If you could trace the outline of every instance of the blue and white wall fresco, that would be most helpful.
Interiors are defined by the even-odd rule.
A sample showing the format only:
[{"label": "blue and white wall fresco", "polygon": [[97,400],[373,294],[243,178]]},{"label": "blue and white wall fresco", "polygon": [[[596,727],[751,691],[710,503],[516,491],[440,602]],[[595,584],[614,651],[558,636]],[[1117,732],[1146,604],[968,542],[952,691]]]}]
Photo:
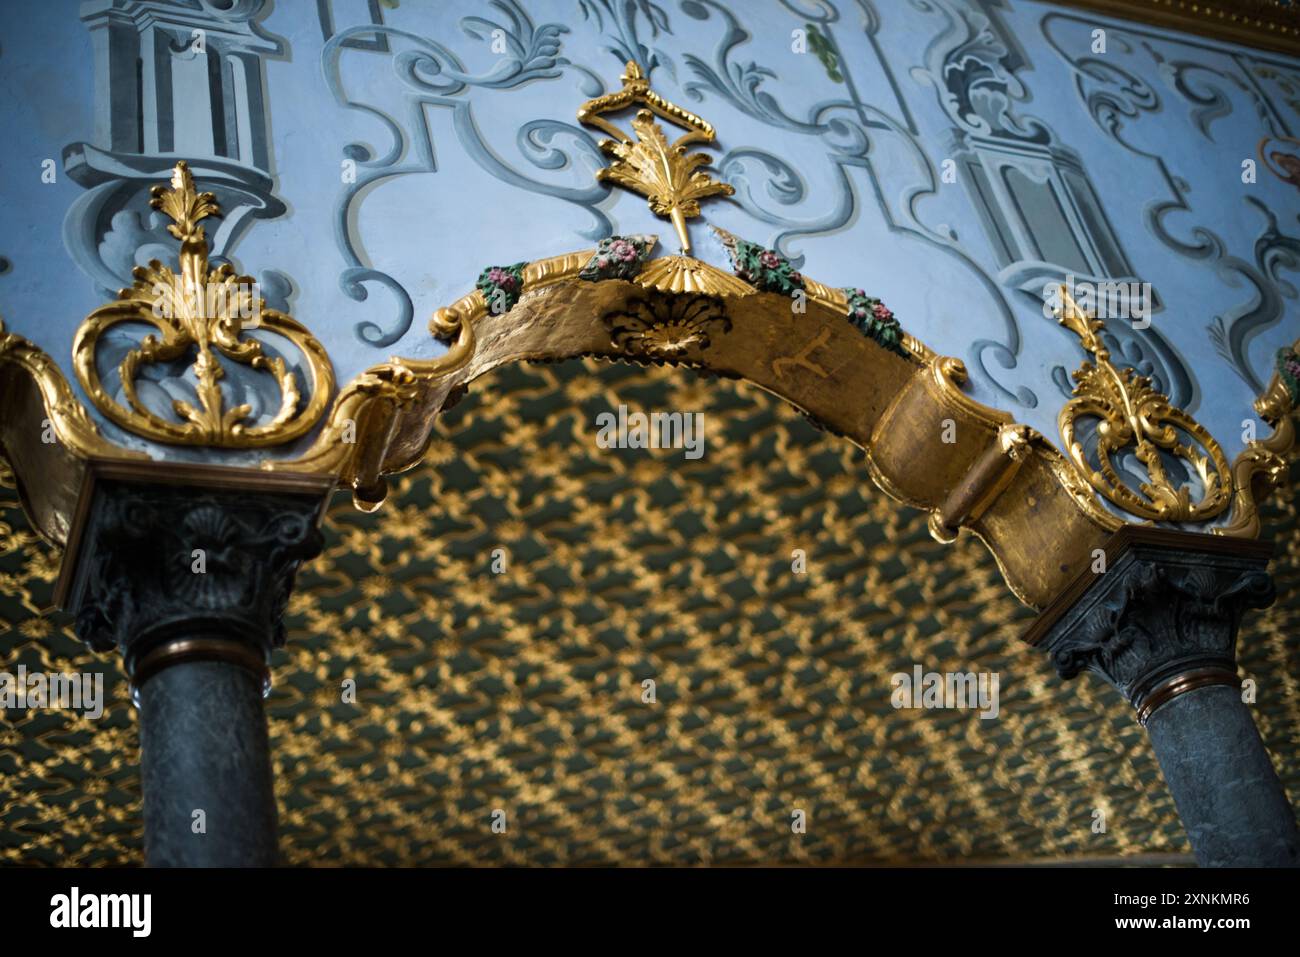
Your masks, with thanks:
[{"label": "blue and white wall fresco", "polygon": [[[428,315],[470,290],[481,268],[587,248],[606,235],[654,232],[671,251],[676,237],[639,197],[598,182],[598,136],[575,120],[581,102],[619,87],[625,61],[638,60],[661,95],[704,116],[718,129],[714,169],[737,193],[707,202],[691,233],[697,256],[726,266],[709,224],[781,251],[811,277],[832,286],[860,286],[886,301],[910,333],[969,366],[972,394],[1057,439],[1056,417],[1083,354],[1074,336],[1042,312],[1044,284],[1061,279],[1150,283],[1154,306],[1151,324],[1109,323],[1112,354],[1145,372],[1214,433],[1230,457],[1240,451],[1252,401],[1271,375],[1275,351],[1300,336],[1295,278],[1300,257],[1300,63],[1284,57],[1028,0],[496,0],[459,3],[379,0],[62,0],[9,13],[0,43],[0,316],[69,368],[75,327],[150,258],[175,261],[175,244],[146,199],[177,158],[188,159],[202,188],[215,191],[226,215],[209,229],[217,257],[258,278],[269,305],[291,312],[326,344],[341,383],[393,354],[426,358],[442,351],[425,328]],[[116,442],[141,444],[106,424]]]}]

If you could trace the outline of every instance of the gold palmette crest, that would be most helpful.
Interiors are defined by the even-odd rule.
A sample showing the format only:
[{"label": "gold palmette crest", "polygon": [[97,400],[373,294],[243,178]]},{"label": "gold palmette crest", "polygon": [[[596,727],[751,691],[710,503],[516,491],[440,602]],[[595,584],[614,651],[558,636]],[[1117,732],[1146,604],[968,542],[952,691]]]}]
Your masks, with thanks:
[{"label": "gold palmette crest", "polygon": [[[712,178],[699,168],[712,162],[707,154],[688,152],[688,145],[712,143],[716,135],[712,126],[696,115],[664,99],[650,88],[650,82],[636,62],[628,61],[621,90],[583,103],[577,114],[579,121],[602,130],[613,138],[599,142],[600,149],[613,159],[609,167],[597,171],[598,180],[612,182],[646,197],[652,212],[671,220],[681,243],[681,252],[689,255],[691,248],[685,220],[700,215],[699,201],[712,195],[733,195],[734,187]],[[601,116],[634,105],[642,106],[631,122],[635,140]],[[655,120],[656,115],[685,129],[686,133],[670,144],[662,128]]]},{"label": "gold palmette crest", "polygon": [[[1217,441],[1202,425],[1153,387],[1151,380],[1131,368],[1119,369],[1112,362],[1101,335],[1105,323],[1083,312],[1062,285],[1057,316],[1060,323],[1076,334],[1096,362],[1085,361],[1074,374],[1074,397],[1062,408],[1058,422],[1069,460],[1093,488],[1121,510],[1140,519],[1173,522],[1204,522],[1219,516],[1232,501],[1232,483],[1230,467]],[[1146,470],[1148,479],[1137,492],[1121,479],[1114,466],[1115,457],[1129,449]],[[1175,486],[1166,472],[1164,454],[1189,463],[1201,483],[1200,499],[1192,500],[1192,489],[1185,485]],[[1096,467],[1091,463],[1076,433],[1076,423],[1089,419],[1097,420]]]},{"label": "gold palmette crest", "polygon": [[[156,260],[133,271],[134,285],[119,292],[118,299],[93,311],[79,328],[72,347],[75,371],[90,400],[109,419],[132,433],[163,443],[231,448],[260,448],[282,444],[305,434],[320,418],[333,392],[333,369],[324,348],[302,325],[283,313],[265,307],[252,278],[236,275],[229,264],[210,268],[203,219],[220,214],[212,192],[198,193],[186,162],[177,162],[169,187],[153,187],[151,205],[174,221],[166,228],[180,243],[179,274]],[[184,359],[193,349],[197,352],[189,369],[195,380],[195,401],[173,400],[175,420],[168,420],[148,407],[138,396],[137,381],[144,366]],[[273,377],[281,396],[278,410],[263,424],[251,423],[252,407],[246,403],[226,408],[220,382],[225,375],[221,357]],[[148,334],[122,360],[118,370],[125,406],[109,395],[100,378],[96,362],[100,340],[107,330],[124,323],[145,323],[154,326],[161,335]],[[301,352],[310,373],[311,396],[304,406],[296,377],[283,358],[266,355],[262,341],[242,334],[249,328],[260,328],[288,340]]]}]

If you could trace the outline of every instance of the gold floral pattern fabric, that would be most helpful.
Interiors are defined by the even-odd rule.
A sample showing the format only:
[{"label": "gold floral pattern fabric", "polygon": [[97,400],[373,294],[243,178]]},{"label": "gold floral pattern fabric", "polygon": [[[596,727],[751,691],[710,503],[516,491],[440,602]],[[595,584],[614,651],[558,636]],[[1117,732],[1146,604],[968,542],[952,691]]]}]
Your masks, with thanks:
[{"label": "gold floral pattern fabric", "polygon": [[[326,515],[324,554],[301,571],[268,705],[284,860],[293,865],[401,865],[899,863],[1188,853],[1188,846],[1148,742],[1120,696],[1090,676],[1061,683],[1042,654],[1016,641],[1033,614],[1010,596],[987,550],[969,535],[946,547],[929,539],[924,514],[899,507],[869,484],[861,450],[824,433],[760,389],[669,367],[586,362],[511,366],[482,379],[440,423],[424,464],[397,479],[386,507],[364,515],[340,493]],[[142,858],[136,722],[118,662],[87,653],[50,601],[60,555],[29,531],[7,471],[0,482],[0,665],[50,671],[105,670],[109,701],[99,721],[61,710],[6,711],[0,724],[0,863],[137,864]],[[1291,795],[1300,794],[1300,677],[1288,668],[1300,651],[1300,534],[1293,503],[1272,501],[1264,517],[1277,542],[1278,605],[1247,620],[1239,642],[1242,673],[1258,682],[1255,717]],[[974,710],[895,710],[889,678],[920,663],[927,671],[998,672],[999,717],[982,721]],[[600,448],[595,417],[623,404],[631,411],[704,412],[705,455],[692,461],[679,449]],[[793,571],[794,549],[806,554],[806,574]],[[796,810],[807,816],[805,834],[791,829]],[[355,703],[343,699],[347,679],[356,681]]]}]

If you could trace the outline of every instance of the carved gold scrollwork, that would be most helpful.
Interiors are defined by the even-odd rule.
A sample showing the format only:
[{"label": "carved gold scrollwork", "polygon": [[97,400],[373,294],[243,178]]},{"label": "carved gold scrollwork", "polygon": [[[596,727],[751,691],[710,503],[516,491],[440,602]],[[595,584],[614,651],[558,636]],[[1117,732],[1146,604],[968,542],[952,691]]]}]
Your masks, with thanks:
[{"label": "carved gold scrollwork", "polygon": [[[1075,373],[1074,397],[1064,406],[1057,421],[1070,462],[1090,486],[1123,511],[1140,519],[1174,522],[1205,522],[1226,510],[1232,498],[1232,476],[1221,447],[1209,432],[1186,412],[1171,405],[1168,398],[1153,387],[1150,379],[1129,368],[1122,370],[1113,365],[1100,333],[1105,324],[1081,311],[1063,285],[1057,312],[1059,322],[1076,334],[1097,363],[1085,361]],[[1140,494],[1121,479],[1114,465],[1116,457],[1129,449],[1144,467],[1150,480],[1140,485]],[[1164,454],[1189,463],[1200,481],[1201,495],[1194,501],[1189,486],[1176,486],[1166,472]],[[1097,420],[1096,467],[1092,464],[1076,432],[1077,422],[1088,419]]]},{"label": "carved gold scrollwork", "polygon": [[[197,193],[188,166],[182,161],[175,166],[170,188],[153,187],[151,205],[174,221],[167,230],[181,242],[178,274],[156,260],[135,269],[133,287],[121,290],[117,300],[93,311],[78,330],[72,351],[78,378],[95,407],[123,429],[163,443],[238,448],[259,448],[283,444],[304,434],[320,419],[333,391],[333,370],[323,346],[300,324],[285,314],[265,307],[251,278],[236,275],[229,264],[210,269],[203,219],[220,213],[211,193]],[[195,401],[173,400],[175,420],[169,420],[148,407],[138,395],[137,381],[144,366],[184,359],[193,350],[197,351],[189,370],[196,380]],[[262,424],[251,423],[252,407],[246,403],[226,408],[220,382],[225,375],[221,357],[272,377],[281,395],[278,409]],[[100,341],[107,331],[125,322],[154,325],[161,337],[150,334],[125,356],[118,369],[125,406],[114,399],[102,384],[96,363]],[[260,340],[242,335],[246,328],[260,328],[290,341],[301,353],[310,372],[311,395],[304,406],[295,374],[281,358],[267,355]]]},{"label": "carved gold scrollwork", "polygon": [[67,381],[52,358],[24,338],[6,330],[4,321],[0,318],[0,364],[10,363],[25,370],[37,386],[55,436],[77,454],[110,457],[138,457],[140,453],[116,447],[103,439],[84,406],[76,399]]},{"label": "carved gold scrollwork", "polygon": [[[597,172],[597,179],[613,182],[646,198],[652,211],[671,220],[680,240],[682,254],[688,254],[692,250],[684,220],[700,215],[699,200],[710,196],[735,194],[733,186],[713,179],[699,168],[712,162],[706,153],[689,153],[687,147],[692,143],[710,144],[716,136],[713,127],[698,116],[667,101],[650,89],[650,82],[636,62],[630,60],[622,77],[622,90],[585,102],[576,115],[581,123],[597,127],[612,137],[599,143],[600,149],[612,158],[610,166]],[[634,104],[644,106],[631,121],[635,139],[605,120],[602,114],[619,110]],[[684,128],[686,133],[670,144],[662,128],[654,119],[656,115]]]},{"label": "carved gold scrollwork", "polygon": [[389,362],[374,366],[347,384],[340,392],[328,421],[305,454],[295,460],[263,462],[263,468],[276,471],[322,472],[335,474],[342,484],[352,489],[355,506],[364,511],[375,511],[386,499],[387,487],[383,477],[390,445],[401,418],[413,408],[432,384],[465,366],[473,356],[476,344],[470,313],[483,303],[480,294],[476,306],[472,297],[466,297],[457,304],[466,310],[460,313],[455,307],[439,310],[428,326],[438,338],[452,340],[445,354],[430,360],[392,358]]},{"label": "carved gold scrollwork", "polygon": [[1261,526],[1258,510],[1259,502],[1286,484],[1288,473],[1287,457],[1296,444],[1296,431],[1293,419],[1296,403],[1293,385],[1284,379],[1283,369],[1300,366],[1300,339],[1290,347],[1279,351],[1278,368],[1265,391],[1255,400],[1254,407],[1261,418],[1273,427],[1273,433],[1266,438],[1252,440],[1233,462],[1234,493],[1229,521],[1213,532],[1222,535],[1253,538],[1260,534]]}]

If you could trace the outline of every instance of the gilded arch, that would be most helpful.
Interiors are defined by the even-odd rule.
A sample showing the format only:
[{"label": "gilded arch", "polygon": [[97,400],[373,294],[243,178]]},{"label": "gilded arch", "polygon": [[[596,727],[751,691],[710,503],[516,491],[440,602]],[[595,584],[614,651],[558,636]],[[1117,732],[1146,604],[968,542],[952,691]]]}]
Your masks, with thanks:
[{"label": "gilded arch", "polygon": [[[496,396],[490,375],[524,359],[569,360],[576,356],[596,356],[621,362],[661,364],[658,373],[693,368],[747,382],[799,410],[850,445],[839,446],[851,471],[826,482],[824,491],[848,487],[857,499],[867,487],[855,488],[864,470],[894,499],[924,510],[934,539],[949,542],[966,526],[988,545],[1013,592],[1036,608],[1070,593],[1071,573],[1085,565],[1115,528],[1130,534],[1126,520],[1215,522],[1229,506],[1237,513],[1225,529],[1249,536],[1258,532],[1253,499],[1279,480],[1294,436],[1289,416],[1296,401],[1294,350],[1285,366],[1291,378],[1275,378],[1259,411],[1276,430],[1231,469],[1213,437],[1137,372],[1110,365],[1099,325],[1079,310],[1062,307],[1061,317],[1097,360],[1079,368],[1072,414],[1063,409],[1061,455],[1050,443],[1007,415],[971,401],[962,388],[963,370],[958,360],[936,356],[873,310],[881,305],[861,291],[829,289],[798,275],[772,250],[761,250],[735,237],[722,237],[734,260],[734,274],[692,259],[687,220],[698,216],[701,199],[732,193],[733,187],[704,173],[709,157],[685,147],[713,142],[713,126],[652,93],[647,75],[630,62],[622,91],[586,104],[577,119],[614,137],[599,146],[612,161],[597,177],[642,195],[653,213],[673,222],[681,253],[651,258],[657,240],[644,236],[612,237],[596,250],[563,254],[534,262],[490,267],[480,276],[477,291],[437,312],[429,332],[450,344],[446,354],[434,360],[427,340],[412,350],[424,358],[394,358],[363,373],[336,394],[330,356],[306,326],[270,309],[263,311],[262,333],[291,342],[305,362],[291,373],[278,349],[242,322],[242,309],[252,305],[246,277],[208,268],[208,246],[199,222],[215,209],[214,194],[198,192],[183,166],[178,166],[171,191],[159,186],[154,195],[175,224],[170,231],[181,243],[182,278],[232,293],[234,301],[200,310],[166,295],[192,291],[155,262],[136,273],[137,284],[89,316],[73,340],[73,360],[65,380],[56,363],[20,338],[0,333],[0,400],[6,401],[7,422],[0,429],[5,454],[17,464],[29,507],[49,534],[70,544],[63,570],[75,576],[73,599],[64,605],[78,610],[77,635],[96,649],[117,641],[126,673],[138,690],[166,668],[206,659],[256,675],[269,669],[272,645],[283,639],[282,621],[299,563],[313,560],[313,511],[337,485],[347,486],[363,509],[378,508],[386,492],[386,476],[426,461],[410,478],[424,477],[428,488],[446,488],[446,499],[401,508],[401,515],[418,512],[422,527],[453,537],[456,520],[469,512],[489,525],[488,532],[508,539],[513,534],[498,510],[468,508],[454,486],[460,463],[452,461],[448,434],[474,444],[473,428],[454,435],[455,417],[442,418],[468,387],[488,391],[488,403],[467,402],[466,412],[496,402],[504,417],[515,404],[508,387]],[[1081,627],[1072,619],[1041,641],[1065,678],[1087,666],[1100,671],[1133,702],[1141,722],[1179,696],[1192,700],[1187,692],[1215,685],[1221,701],[1239,679],[1231,647],[1240,610],[1271,600],[1272,590],[1261,566],[1266,546],[1188,535],[1160,548],[1189,547],[1205,552],[1197,575],[1145,576],[1143,571],[1130,575],[1138,560],[1117,568],[1089,598],[1118,613],[1092,616]],[[1114,668],[1116,645],[1121,651],[1154,630],[1141,613],[1160,626],[1180,629],[1191,618],[1201,636],[1205,617],[1223,627],[1211,637],[1219,644],[1188,658],[1169,641],[1160,652],[1180,656],[1177,661],[1123,657]],[[431,639],[459,632],[430,603],[415,601],[409,637],[440,657],[447,646]],[[117,374],[99,364],[99,335],[115,323],[114,338],[124,340],[140,320],[159,330],[133,348]],[[195,361],[171,381],[191,393],[145,396],[135,392],[133,371],[151,363],[183,365]],[[268,375],[280,387],[272,405],[244,401],[250,393],[218,385],[226,370]],[[214,566],[214,578],[194,579],[195,568],[171,558],[204,554],[212,542],[223,552],[235,537],[240,541],[240,562]],[[1108,441],[1094,469],[1071,426],[1080,411],[1099,421]],[[1150,484],[1126,496],[1117,473],[1132,470],[1110,468],[1110,454],[1129,454],[1147,466]],[[547,637],[543,615],[524,605],[513,630],[530,655]],[[426,575],[420,587],[433,594],[448,577],[435,540],[417,557]],[[914,575],[919,563],[885,556],[886,545],[866,567],[892,580]],[[731,511],[779,532],[783,525],[772,516],[799,513],[765,504]],[[351,602],[379,612],[387,581],[356,581],[366,590]],[[627,106],[641,106],[629,134],[599,117]],[[398,505],[368,526],[371,542],[352,537],[347,544],[369,548],[385,537],[379,523],[397,517]],[[987,64],[1015,91],[1015,54]],[[832,523],[836,537],[856,545],[871,538],[848,523]],[[939,55],[960,54],[931,48],[927,73],[944,97]],[[852,610],[859,638],[874,641],[872,612]],[[1225,781],[1251,780],[1268,762],[1265,755],[1255,770],[1226,766]],[[764,463],[788,479],[799,454],[787,455],[778,447],[780,461]],[[1192,464],[1169,479],[1164,473],[1164,453]],[[700,645],[710,645],[712,627],[693,623],[687,628]],[[599,587],[579,573],[565,598]],[[654,118],[682,125],[686,133],[672,142]],[[200,592],[221,601],[219,617],[191,598]],[[726,611],[731,620],[741,623],[761,600]],[[1024,356],[1049,361],[1050,335]],[[707,500],[716,485],[699,480],[690,493]],[[911,544],[926,530],[915,514],[908,525]],[[592,495],[570,482],[562,487],[579,503]],[[546,256],[570,244],[529,248],[529,256]],[[1197,793],[1176,775],[1170,779],[1176,794]],[[961,557],[946,555],[947,575],[958,576]],[[251,700],[245,727],[253,727],[262,707]],[[381,667],[399,665],[399,656],[383,648]],[[183,490],[161,495],[155,487],[171,479]],[[829,630],[840,626],[843,616],[818,614]],[[405,623],[372,620],[390,636]],[[115,472],[117,478],[92,488],[86,480]],[[1005,610],[1012,602],[1002,594],[985,608]],[[874,511],[895,520],[886,500],[877,500]],[[1220,709],[1223,717],[1242,716],[1240,703]],[[1126,635],[1109,627],[1125,616],[1130,609]],[[406,297],[401,332],[410,327],[410,297]],[[555,461],[539,462],[536,471],[556,474]],[[1184,722],[1204,740],[1205,721]],[[293,594],[306,607],[315,597],[306,589]],[[765,445],[744,443],[748,452],[761,459]],[[563,388],[548,375],[548,393],[558,397]],[[265,155],[251,165],[273,174]],[[522,429],[513,440],[526,449],[528,431]],[[42,574],[58,565],[57,559],[38,563]],[[320,637],[340,638],[335,629],[324,625]],[[262,591],[257,603],[243,598],[249,589]],[[355,647],[350,634],[335,642],[342,648]],[[685,468],[671,479],[689,482],[692,473]],[[268,543],[267,528],[279,533],[280,545]],[[1193,614],[1182,615],[1184,598],[1193,600]],[[1033,419],[1055,441],[1055,427]],[[1216,823],[1221,831],[1234,831],[1223,815]],[[1205,827],[1189,818],[1189,831],[1204,833]],[[172,626],[187,621],[189,633],[182,635]],[[313,300],[310,311],[324,312],[322,300]],[[917,605],[900,601],[900,616]],[[744,471],[746,480],[761,474],[760,468]],[[1190,444],[1175,434],[1176,428],[1192,436]],[[1251,567],[1234,566],[1224,558],[1240,559]],[[155,293],[159,279],[172,293]],[[1186,775],[1201,785],[1207,774]],[[352,297],[364,279],[345,289]],[[399,494],[411,487],[405,479],[397,485]],[[1011,624],[1017,616],[1002,614],[1002,624]],[[467,738],[452,733],[449,740],[462,744]],[[9,482],[0,462],[0,486]],[[251,802],[265,811],[273,801]],[[928,151],[917,148],[920,168]],[[345,277],[372,272],[353,268]],[[258,621],[249,621],[249,608],[257,610]],[[1130,600],[1140,591],[1143,608]],[[717,456],[721,462],[742,445]],[[333,361],[343,362],[345,343]],[[312,673],[297,660],[295,671]],[[1215,556],[1205,541],[1221,546]],[[992,594],[985,577],[980,592]],[[49,634],[35,627],[27,636]],[[799,147],[777,151],[793,156]],[[75,537],[84,526],[84,545]],[[274,297],[287,311],[288,299]],[[513,428],[500,433],[510,442]],[[345,569],[343,579],[359,577]],[[1084,238],[1096,231],[1079,229]]]},{"label": "gilded arch", "polygon": [[[961,391],[967,373],[959,359],[940,356],[906,333],[884,340],[851,321],[850,294],[798,276],[802,298],[759,288],[706,263],[680,254],[650,259],[656,237],[614,238],[638,246],[638,262],[616,275],[596,267],[603,250],[586,250],[483,272],[515,278],[517,286],[499,308],[490,308],[490,282],[434,313],[429,332],[448,344],[446,353],[430,361],[396,358],[368,370],[339,390],[312,445],[299,457],[264,459],[264,472],[334,477],[366,511],[381,506],[386,493],[384,477],[416,466],[427,449],[434,420],[479,377],[504,364],[526,360],[561,360],[592,356],[621,361],[683,365],[750,382],[796,407],[825,429],[865,449],[871,479],[893,499],[928,512],[931,534],[946,542],[968,527],[990,548],[1012,593],[1031,607],[1043,609],[1085,566],[1124,520],[1100,505],[1085,475],[1042,436],[1002,411],[982,405]],[[88,459],[145,460],[145,454],[107,442],[50,357],[0,326],[0,387],[17,413],[5,419],[0,441],[13,462],[33,524],[52,541],[68,543]],[[1252,445],[1233,465],[1233,521],[1224,531],[1250,537],[1259,533],[1254,503],[1285,474],[1281,458],[1294,440],[1289,385],[1279,372],[1258,405],[1276,432]],[[57,441],[35,441],[33,436],[52,431]]]},{"label": "gilded arch", "polygon": [[[749,381],[795,406],[827,430],[866,449],[874,482],[899,502],[929,511],[932,533],[949,541],[961,527],[970,528],[990,547],[1015,595],[1031,606],[1043,607],[1123,521],[1102,509],[1057,450],[1007,414],[976,403],[960,390],[966,374],[960,360],[939,356],[908,336],[900,355],[865,336],[846,319],[844,294],[812,282],[804,312],[792,311],[790,297],[745,286],[742,293],[703,291],[717,269],[695,262],[693,283],[663,282],[659,270],[638,281],[615,279],[585,280],[578,275],[595,253],[585,250],[523,266],[523,293],[508,311],[492,312],[479,291],[436,313],[430,331],[452,341],[447,355],[431,363],[395,362],[376,368],[343,391],[321,436],[302,458],[267,464],[276,471],[336,470],[363,508],[377,507],[383,496],[382,476],[406,470],[420,461],[429,440],[432,420],[479,377],[503,364],[525,360],[563,360],[589,355],[614,360],[682,364]],[[351,420],[366,438],[351,446],[338,440]]]}]

